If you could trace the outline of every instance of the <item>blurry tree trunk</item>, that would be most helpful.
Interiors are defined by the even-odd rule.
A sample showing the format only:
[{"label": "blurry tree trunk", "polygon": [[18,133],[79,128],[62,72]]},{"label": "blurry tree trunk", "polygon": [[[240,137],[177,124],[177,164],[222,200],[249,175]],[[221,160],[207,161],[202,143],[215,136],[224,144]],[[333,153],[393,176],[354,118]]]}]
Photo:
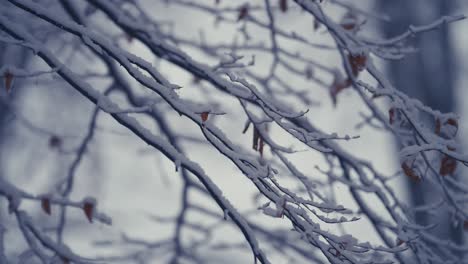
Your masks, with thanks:
[{"label": "blurry tree trunk", "polygon": [[[407,94],[422,101],[426,105],[442,112],[450,112],[455,111],[454,82],[456,76],[454,51],[450,34],[448,29],[446,25],[438,29],[419,36],[414,41],[414,45],[419,51],[408,56],[404,60],[389,62],[388,67],[389,73],[395,86]],[[435,0],[431,1],[415,0],[410,1],[404,0],[395,0],[391,1],[376,1],[379,11],[389,15],[392,19],[390,23],[382,22],[381,28],[386,37],[394,36],[407,30],[409,25],[420,25],[445,15],[451,15],[455,5],[455,0]],[[462,239],[461,226],[454,227],[450,216],[443,205],[438,216],[433,216],[423,212],[415,215],[417,223],[425,225],[438,222],[438,226],[434,231],[440,238],[447,238],[460,244]],[[417,184],[411,181],[408,188],[413,206],[420,206],[435,201],[436,197],[430,186],[423,181]],[[427,120],[430,127],[433,121]]]}]

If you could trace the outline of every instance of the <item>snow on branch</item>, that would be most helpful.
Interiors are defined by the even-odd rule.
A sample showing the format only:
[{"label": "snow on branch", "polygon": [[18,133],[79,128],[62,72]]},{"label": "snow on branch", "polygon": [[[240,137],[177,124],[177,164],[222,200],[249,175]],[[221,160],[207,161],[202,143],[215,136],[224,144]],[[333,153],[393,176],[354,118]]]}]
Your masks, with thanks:
[{"label": "snow on branch", "polygon": [[[143,263],[164,255],[163,250],[171,252],[168,262],[207,263],[203,250],[248,250],[255,262],[274,263],[278,254],[292,262],[308,261],[338,263],[430,263],[461,263],[466,247],[438,237],[431,231],[438,224],[418,225],[414,216],[420,211],[435,215],[440,207],[447,207],[454,222],[468,228],[468,213],[465,208],[468,187],[455,177],[461,165],[468,166],[468,156],[463,153],[456,141],[461,117],[451,113],[442,113],[399,91],[374,61],[375,57],[392,60],[402,58],[415,50],[405,46],[410,37],[462,20],[464,16],[444,16],[424,26],[408,25],[408,31],[386,40],[362,36],[367,20],[392,21],[391,17],[339,0],[268,0],[251,2],[174,0],[155,3],[156,13],[173,9],[180,13],[166,19],[153,13],[142,1],[85,0],[78,4],[73,1],[51,1],[47,3],[24,0],[7,0],[0,7],[10,11],[0,13],[0,45],[32,51],[30,61],[38,62],[37,71],[10,63],[0,64],[0,75],[7,94],[0,102],[12,100],[14,82],[29,83],[38,76],[51,74],[54,83],[63,82],[92,103],[93,108],[88,120],[82,136],[70,152],[64,150],[68,140],[48,130],[49,147],[71,157],[65,173],[49,194],[33,195],[12,181],[0,179],[0,196],[4,197],[28,247],[18,259],[27,260],[34,257],[45,263],[58,262],[94,263],[102,261]],[[86,222],[112,224],[111,218],[101,212],[100,202],[91,196],[76,200],[72,199],[81,166],[91,154],[87,151],[100,131],[100,112],[147,145],[145,153],[161,152],[170,161],[181,181],[180,203],[176,214],[168,217],[152,211],[149,219],[156,225],[174,224],[171,237],[161,239],[141,239],[124,233],[118,240],[96,242],[96,247],[112,247],[122,244],[138,248],[122,254],[88,258],[71,250],[64,233],[74,227],[67,212],[79,209]],[[360,150],[346,147],[347,143],[366,139],[347,128],[337,133],[322,129],[320,120],[335,122],[317,110],[325,102],[331,109],[343,106],[347,92],[357,96],[359,105],[351,108],[364,119],[357,126],[392,133],[396,138],[400,149],[397,173],[383,172],[371,161],[364,159]],[[200,148],[208,148],[225,161],[236,172],[216,172],[224,177],[243,178],[255,193],[250,211],[239,210],[228,198],[212,171],[203,168],[207,158]],[[414,184],[426,184],[432,187],[438,198],[421,207],[408,206],[393,179],[407,178]],[[192,12],[214,22],[213,33],[218,27],[225,31],[220,38],[203,27],[197,39],[177,27],[185,12]],[[48,216],[58,208],[60,213],[51,238],[21,201],[33,202]],[[222,225],[235,225],[244,239],[242,243],[215,241],[216,234]],[[363,225],[379,239],[376,243],[370,243],[352,235],[347,228],[353,224]],[[0,262],[8,258],[3,240],[6,225],[0,224]],[[214,202],[216,210],[192,198],[193,193]],[[299,21],[308,20],[306,29],[285,21],[293,16]],[[212,220],[210,224],[193,220],[192,211]],[[334,66],[327,57],[332,53],[342,62]],[[329,6],[346,11],[340,20]],[[263,220],[278,224],[278,228],[259,225]],[[188,238],[187,229],[201,236]],[[168,68],[177,72],[175,77],[168,73]],[[163,162],[157,166],[164,173]],[[231,40],[229,30],[236,32]]]}]

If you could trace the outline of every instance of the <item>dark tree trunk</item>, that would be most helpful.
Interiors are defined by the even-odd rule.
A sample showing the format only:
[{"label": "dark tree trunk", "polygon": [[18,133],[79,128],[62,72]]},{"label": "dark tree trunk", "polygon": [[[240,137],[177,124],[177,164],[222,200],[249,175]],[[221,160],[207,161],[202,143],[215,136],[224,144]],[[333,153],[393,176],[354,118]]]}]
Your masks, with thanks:
[{"label": "dark tree trunk", "polygon": [[[446,25],[436,30],[419,35],[411,42],[419,51],[414,54],[408,55],[405,59],[388,63],[389,73],[395,86],[407,94],[420,100],[427,105],[442,112],[455,112],[454,83],[456,75],[455,58],[450,33]],[[430,1],[418,0],[394,0],[390,1],[377,1],[379,12],[386,13],[392,18],[392,22],[380,24],[385,37],[395,36],[407,30],[409,25],[419,25],[430,22],[444,15],[450,15],[455,5],[456,0],[434,0]],[[460,226],[453,226],[450,215],[444,208],[440,208],[440,212],[436,216],[423,213],[416,214],[415,219],[417,223],[425,225],[438,222],[438,227],[434,229],[434,233],[441,238],[446,238],[458,243],[462,242],[462,232]],[[425,181],[416,184],[412,182],[408,182],[411,202],[415,206],[421,206],[437,199],[431,187]]]}]

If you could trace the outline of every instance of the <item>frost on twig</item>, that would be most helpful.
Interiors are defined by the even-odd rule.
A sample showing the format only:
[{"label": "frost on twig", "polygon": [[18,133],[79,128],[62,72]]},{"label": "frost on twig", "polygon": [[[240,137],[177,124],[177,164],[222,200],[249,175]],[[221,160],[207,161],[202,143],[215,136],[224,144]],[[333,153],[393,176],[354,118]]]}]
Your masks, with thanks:
[{"label": "frost on twig", "polygon": [[[446,263],[460,263],[465,249],[435,236],[431,231],[433,225],[419,226],[413,216],[419,211],[433,213],[441,206],[447,207],[457,225],[468,224],[468,214],[464,205],[468,188],[453,177],[468,160],[456,143],[460,118],[452,113],[442,113],[399,91],[374,63],[374,58],[401,59],[414,49],[402,46],[410,37],[462,19],[462,16],[443,17],[424,26],[408,26],[408,31],[387,40],[365,37],[369,19],[390,20],[386,15],[374,13],[343,1],[269,0],[255,2],[171,0],[150,9],[141,1],[86,0],[79,4],[72,1],[33,2],[25,0],[8,0],[8,5],[1,3],[0,8],[22,14],[20,21],[6,12],[0,14],[1,44],[34,51],[31,59],[37,70],[31,70],[9,63],[0,66],[4,89],[11,94],[18,79],[29,85],[41,74],[54,74],[53,83],[80,94],[94,107],[78,140],[71,140],[55,131],[46,130],[50,150],[70,157],[63,176],[52,185],[57,187],[40,195],[34,195],[14,181],[0,180],[0,196],[5,198],[10,214],[14,216],[27,248],[18,258],[25,261],[35,257],[46,264],[52,261],[86,263],[98,260],[124,263],[133,262],[142,263],[165,257],[169,263],[187,262],[202,263],[210,262],[205,250],[240,250],[252,255],[255,262],[268,263],[280,255],[291,262],[370,263]],[[171,225],[168,236],[137,237],[124,231],[119,238],[101,239],[93,250],[124,245],[132,248],[121,254],[114,253],[96,258],[84,258],[70,247],[66,233],[78,231],[70,212],[79,212],[81,222],[95,228],[100,223],[111,225],[111,218],[101,212],[101,205],[107,204],[91,193],[75,198],[83,168],[94,155],[91,146],[102,139],[101,134],[123,128],[130,135],[147,145],[150,154],[160,153],[165,157],[150,174],[178,175],[177,203],[164,209],[149,206],[151,224],[155,226]],[[374,163],[363,158],[360,149],[349,148],[349,143],[367,144],[366,138],[347,128],[343,131],[323,130],[321,125],[335,123],[332,112],[344,108],[351,94],[362,100],[348,110],[361,113],[361,128],[375,128],[392,133],[398,138],[401,149],[396,173],[382,172]],[[401,176],[408,177],[415,184],[429,184],[436,187],[438,200],[424,207],[411,208],[402,200],[402,193],[391,181]],[[232,193],[223,189],[232,181],[247,183],[248,188],[235,190],[240,196],[254,193],[252,203],[262,205],[250,211],[229,200]],[[180,17],[192,12],[201,19],[189,19],[194,26],[203,25],[198,38],[179,28]],[[354,224],[361,225],[369,232],[374,232],[379,241],[369,244],[366,234],[352,235],[348,228]],[[47,232],[25,204],[33,202],[47,221]],[[0,262],[7,258],[3,233],[11,227],[1,223],[0,228]],[[223,232],[225,226],[233,226],[242,239],[241,244]],[[334,17],[328,6],[344,9],[343,16]],[[225,30],[218,36],[215,28],[206,28],[205,20],[212,20],[218,29]],[[125,145],[125,158],[141,159]],[[66,102],[56,102],[56,111],[71,108]],[[145,190],[133,190],[118,197],[137,196]],[[342,61],[323,59],[322,54],[332,53]],[[100,127],[110,119],[114,128],[105,130]],[[303,26],[286,23],[292,17]],[[125,143],[121,139],[112,141],[114,147]],[[432,127],[422,123],[423,119],[431,120]],[[227,241],[217,242],[219,232]],[[167,217],[167,208],[177,212]],[[40,85],[47,87],[49,83],[42,80]],[[212,155],[226,163],[212,160]]]}]

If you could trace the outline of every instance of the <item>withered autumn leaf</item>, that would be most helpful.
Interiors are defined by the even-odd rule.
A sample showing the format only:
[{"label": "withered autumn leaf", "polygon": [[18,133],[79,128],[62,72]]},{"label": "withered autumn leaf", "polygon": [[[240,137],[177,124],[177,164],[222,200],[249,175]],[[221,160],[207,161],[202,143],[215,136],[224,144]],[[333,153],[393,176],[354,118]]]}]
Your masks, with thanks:
[{"label": "withered autumn leaf", "polygon": [[92,222],[92,218],[95,205],[93,202],[89,201],[85,201],[83,205],[83,210],[86,217],[91,224]]},{"label": "withered autumn leaf", "polygon": [[207,121],[209,114],[208,112],[202,112],[200,115],[203,122]]},{"label": "withered autumn leaf", "polygon": [[288,5],[287,0],[279,0],[279,5],[280,9],[282,12],[286,12],[288,9]]},{"label": "withered autumn leaf", "polygon": [[351,66],[352,72],[354,77],[357,77],[359,73],[360,72],[364,70],[366,68],[367,58],[365,54],[358,54],[352,55],[354,54],[348,54],[348,59]]},{"label": "withered autumn leaf", "polygon": [[70,262],[70,261],[67,257],[63,257],[62,255],[61,259],[63,264],[69,264]]},{"label": "withered autumn leaf", "polygon": [[337,102],[337,97],[338,93],[339,93],[346,88],[347,88],[351,85],[351,81],[348,77],[348,79],[342,80],[341,81],[335,80],[335,81],[330,88],[330,97],[331,95],[333,105],[336,106]]},{"label": "withered autumn leaf", "polygon": [[46,214],[51,215],[51,209],[50,198],[48,197],[43,197],[41,200],[41,207]]},{"label": "withered autumn leaf", "polygon": [[401,166],[402,169],[406,176],[407,176],[412,180],[416,182],[420,182],[421,178],[415,171],[412,167],[407,164],[407,162],[403,162]]},{"label": "withered autumn leaf", "polygon": [[248,7],[247,5],[243,5],[239,10],[238,18],[237,20],[239,21],[247,17],[248,13],[249,12]]},{"label": "withered autumn leaf", "polygon": [[5,88],[7,93],[9,93],[11,89],[12,84],[14,76],[13,74],[7,71],[7,72],[4,73]]},{"label": "withered autumn leaf", "polygon": [[443,176],[451,175],[455,172],[457,165],[457,161],[453,158],[445,154],[441,160],[439,172],[440,175]]},{"label": "withered autumn leaf", "polygon": [[347,12],[340,23],[341,27],[346,30],[351,31],[353,31],[357,29],[358,24],[358,20],[357,16],[353,13],[351,12]]}]

